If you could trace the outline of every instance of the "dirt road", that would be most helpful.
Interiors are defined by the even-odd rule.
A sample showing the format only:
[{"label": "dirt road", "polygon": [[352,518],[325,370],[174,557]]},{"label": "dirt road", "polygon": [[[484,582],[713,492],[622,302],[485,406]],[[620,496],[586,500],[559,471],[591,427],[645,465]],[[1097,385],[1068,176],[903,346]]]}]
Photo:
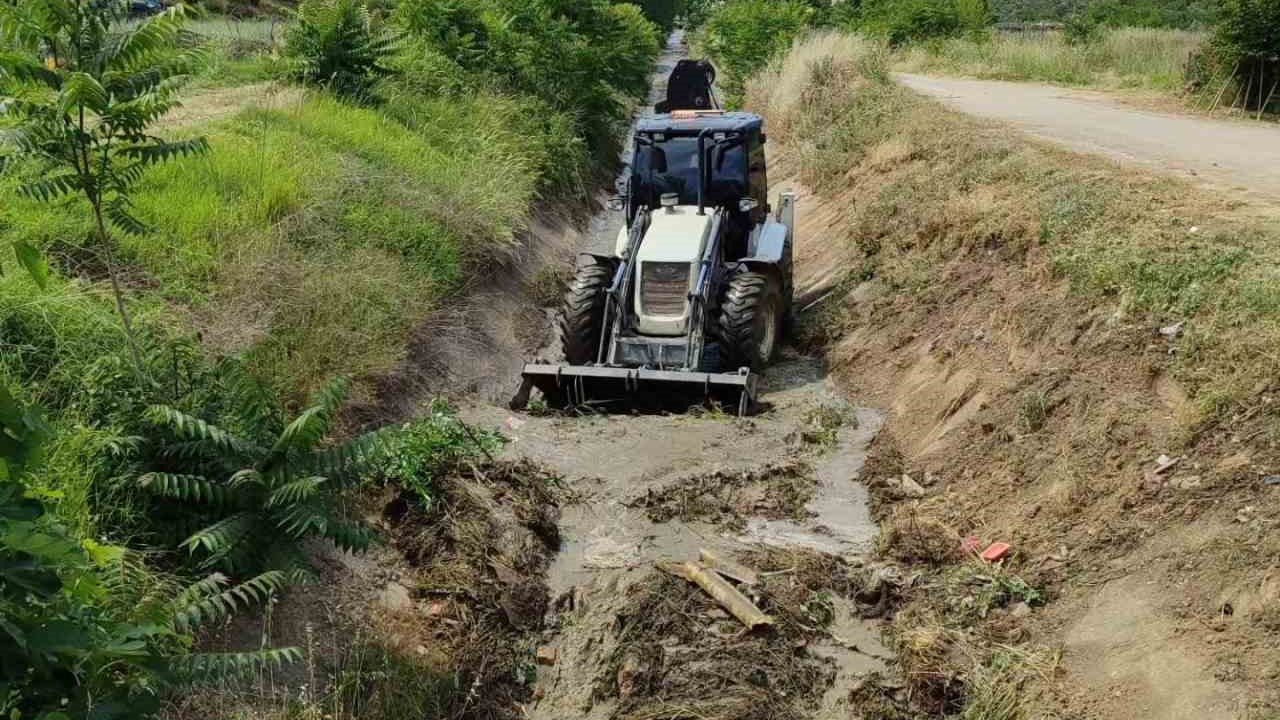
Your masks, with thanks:
[{"label": "dirt road", "polygon": [[1105,94],[1037,84],[931,77],[903,74],[894,76],[906,86],[967,114],[1003,121],[1034,136],[1083,152],[1098,154],[1167,172],[1218,189],[1226,189],[1259,202],[1280,203],[1280,127],[1153,112],[1125,106]]}]

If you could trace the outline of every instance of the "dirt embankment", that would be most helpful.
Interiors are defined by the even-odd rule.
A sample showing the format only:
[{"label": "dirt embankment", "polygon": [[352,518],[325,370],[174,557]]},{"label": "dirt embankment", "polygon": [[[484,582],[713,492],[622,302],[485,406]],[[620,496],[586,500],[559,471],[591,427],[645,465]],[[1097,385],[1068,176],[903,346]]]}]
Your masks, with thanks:
[{"label": "dirt embankment", "polygon": [[[1200,253],[1231,247],[1261,259],[1270,245],[1244,243],[1256,231],[1234,223],[1231,204],[1166,180],[1043,147],[1010,131],[974,123],[880,81],[868,49],[826,38],[800,47],[782,70],[755,87],[753,101],[771,116],[773,163],[803,189],[797,283],[809,292],[811,341],[825,347],[833,376],[858,398],[888,413],[866,471],[886,534],[882,546],[920,571],[902,590],[892,636],[920,708],[941,715],[969,706],[973,717],[1212,718],[1269,717],[1280,709],[1280,564],[1280,507],[1272,361],[1223,320],[1243,311],[1212,289],[1237,281],[1247,266],[1196,280],[1213,262]],[[1012,555],[997,569],[966,559],[956,548],[966,536],[980,549],[995,540],[1012,544]],[[1260,309],[1234,316],[1265,335],[1274,321]],[[1212,238],[1197,239],[1207,225],[1217,225]]]}]

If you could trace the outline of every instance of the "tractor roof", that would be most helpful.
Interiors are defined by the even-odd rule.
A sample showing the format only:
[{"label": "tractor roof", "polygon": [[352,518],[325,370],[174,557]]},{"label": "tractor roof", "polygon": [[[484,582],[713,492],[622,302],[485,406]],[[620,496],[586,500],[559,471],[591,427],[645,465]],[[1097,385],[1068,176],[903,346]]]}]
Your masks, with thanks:
[{"label": "tractor roof", "polygon": [[637,124],[637,133],[695,134],[705,130],[724,132],[760,132],[763,127],[763,119],[757,114],[741,112],[721,112],[695,111],[683,112],[678,111],[673,114],[660,114],[641,118]]}]

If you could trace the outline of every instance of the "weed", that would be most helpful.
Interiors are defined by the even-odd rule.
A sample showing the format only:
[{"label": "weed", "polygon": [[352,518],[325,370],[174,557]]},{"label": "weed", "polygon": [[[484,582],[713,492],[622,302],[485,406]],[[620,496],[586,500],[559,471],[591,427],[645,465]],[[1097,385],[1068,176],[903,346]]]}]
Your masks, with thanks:
[{"label": "weed", "polygon": [[546,266],[538,271],[530,283],[530,297],[539,307],[548,308],[555,308],[559,307],[567,290],[570,273],[567,268],[559,266]]},{"label": "weed", "polygon": [[481,456],[490,456],[501,449],[504,437],[495,432],[470,428],[445,401],[434,401],[427,416],[406,425],[393,447],[382,464],[382,473],[387,480],[397,483],[413,493],[425,512],[429,512],[434,504],[437,492],[435,483],[438,476],[450,470],[458,462]]},{"label": "weed", "polygon": [[1029,391],[1024,393],[1018,405],[1017,419],[1019,430],[1025,434],[1033,434],[1043,429],[1047,421],[1050,407],[1049,399],[1046,393],[1039,391]]},{"label": "weed", "polygon": [[846,408],[827,405],[820,405],[810,410],[803,420],[799,435],[800,441],[807,445],[814,445],[824,449],[829,449],[836,444],[841,429],[852,423],[856,425],[856,418],[850,414]]}]

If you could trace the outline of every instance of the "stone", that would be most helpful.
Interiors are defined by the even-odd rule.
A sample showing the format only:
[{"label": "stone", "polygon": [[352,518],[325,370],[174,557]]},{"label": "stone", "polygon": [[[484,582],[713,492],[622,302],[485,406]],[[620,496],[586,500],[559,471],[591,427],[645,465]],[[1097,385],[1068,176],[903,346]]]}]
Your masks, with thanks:
[{"label": "stone", "polygon": [[1026,618],[1032,614],[1032,608],[1027,602],[1019,602],[1009,607],[1009,616],[1015,618]]},{"label": "stone", "polygon": [[904,474],[901,478],[900,487],[902,494],[908,497],[921,498],[927,494],[926,489],[916,482],[908,475]]},{"label": "stone", "polygon": [[536,649],[535,657],[537,664],[547,666],[553,666],[557,663],[558,657],[558,651],[555,647],[549,646],[542,646]]},{"label": "stone", "polygon": [[412,607],[413,602],[409,589],[395,581],[387,584],[379,594],[378,601],[384,608],[395,611],[407,610]]}]

